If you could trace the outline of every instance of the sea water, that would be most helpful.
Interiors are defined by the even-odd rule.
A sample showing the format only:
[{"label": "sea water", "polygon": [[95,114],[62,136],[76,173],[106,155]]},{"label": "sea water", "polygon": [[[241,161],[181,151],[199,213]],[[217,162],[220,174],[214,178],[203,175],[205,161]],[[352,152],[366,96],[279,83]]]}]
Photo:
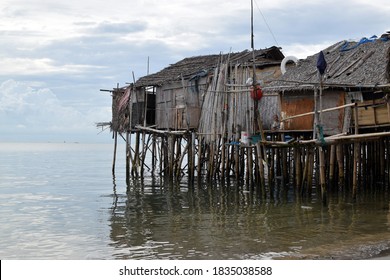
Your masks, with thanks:
[{"label": "sea water", "polygon": [[347,195],[331,195],[326,206],[314,197],[303,199],[296,196],[291,190],[280,196],[264,198],[256,192],[237,183],[221,185],[203,182],[189,186],[184,179],[179,183],[168,183],[146,171],[145,177],[125,183],[124,147],[119,144],[116,172],[112,174],[113,145],[106,144],[54,143],[0,143],[0,259],[216,259],[368,259],[390,249],[390,224],[389,195],[387,191],[371,191],[353,200]]}]

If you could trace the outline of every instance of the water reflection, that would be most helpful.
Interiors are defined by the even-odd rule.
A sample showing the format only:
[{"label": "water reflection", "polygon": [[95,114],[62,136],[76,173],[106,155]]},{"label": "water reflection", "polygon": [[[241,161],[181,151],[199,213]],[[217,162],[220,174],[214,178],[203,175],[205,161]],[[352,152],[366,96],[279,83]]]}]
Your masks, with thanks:
[{"label": "water reflection", "polygon": [[[359,259],[373,256],[390,247],[389,196],[387,192],[375,196],[367,194],[358,201],[350,201],[348,197],[342,194],[330,197],[326,206],[315,199],[298,199],[294,192],[279,193],[272,198],[264,199],[259,191],[243,188],[234,183],[227,186],[204,184],[192,187],[173,183],[169,184],[151,177],[150,181],[131,181],[125,194],[115,196],[110,223],[111,230],[110,236],[115,253],[114,258],[123,259],[256,259],[282,258]],[[114,179],[114,194],[116,187]]]}]

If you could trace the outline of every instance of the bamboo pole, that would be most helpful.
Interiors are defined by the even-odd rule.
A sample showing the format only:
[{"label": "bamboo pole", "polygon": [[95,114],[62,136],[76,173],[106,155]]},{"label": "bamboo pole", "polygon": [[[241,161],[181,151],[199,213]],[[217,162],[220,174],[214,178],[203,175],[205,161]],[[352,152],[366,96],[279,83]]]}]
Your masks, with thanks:
[{"label": "bamboo pole", "polygon": [[358,167],[360,155],[359,150],[360,152],[360,144],[361,143],[358,142],[354,143],[354,154],[353,173],[353,198],[356,198],[357,193],[358,181]]},{"label": "bamboo pole", "polygon": [[154,129],[150,127],[146,127],[138,125],[136,125],[135,128],[140,130],[144,130],[150,132],[154,132],[152,133],[167,135],[169,134],[174,135],[179,135],[177,136],[183,135],[187,133],[188,132],[184,130],[174,131],[168,130],[164,130]]},{"label": "bamboo pole", "polygon": [[332,184],[334,180],[335,167],[336,151],[336,147],[335,145],[331,145],[330,150],[330,156],[329,173],[329,180]]},{"label": "bamboo pole", "polygon": [[[288,149],[286,148],[282,148],[282,161],[283,177],[283,182],[286,182],[288,177],[288,172],[287,159],[287,155]],[[284,134],[282,134],[282,141],[284,138]]]},{"label": "bamboo pole", "polygon": [[320,178],[320,183],[322,202],[325,203],[326,203],[327,195],[326,187],[325,162],[325,154],[324,149],[321,145],[318,150],[319,154],[319,160]]},{"label": "bamboo pole", "polygon": [[198,136],[198,162],[197,171],[198,181],[200,181],[202,176],[203,157],[203,138],[202,136]]},{"label": "bamboo pole", "polygon": [[[178,165],[176,171],[176,177],[179,181],[183,170],[182,169],[183,162],[184,158],[189,150],[190,150],[191,145],[191,141],[187,141],[187,143],[183,151],[179,151],[181,152],[178,154],[179,159],[178,161]],[[179,156],[180,154],[180,158]]]},{"label": "bamboo pole", "polygon": [[295,180],[296,179],[295,183],[298,188],[301,186],[302,182],[302,170],[301,153],[301,149],[300,147],[296,147],[298,148],[294,149],[295,161],[295,166],[296,170],[295,171],[296,176]]},{"label": "bamboo pole", "polygon": [[[132,120],[132,90],[130,89],[128,104],[129,122],[128,127],[126,131],[126,182],[129,183],[130,177],[130,169],[131,149],[131,140]],[[119,82],[117,85],[117,93],[119,90]]]},{"label": "bamboo pole", "polygon": [[385,151],[384,140],[381,140],[379,143],[379,153],[380,167],[380,177],[382,180],[385,176]]},{"label": "bamboo pole", "polygon": [[260,179],[260,185],[263,192],[265,193],[265,179],[264,166],[263,161],[262,150],[260,142],[257,142],[256,146],[258,159],[258,164]]},{"label": "bamboo pole", "polygon": [[138,170],[140,166],[140,133],[138,130],[136,133],[136,139],[134,155],[133,163],[132,168],[132,176],[137,177],[139,176]]},{"label": "bamboo pole", "polygon": [[[360,144],[361,143],[358,142],[354,143],[354,154],[353,173],[353,198],[356,198],[357,193],[358,179],[358,168],[360,153],[359,155],[360,148]],[[359,134],[358,133],[359,124],[358,123],[358,108],[356,105],[354,108],[354,117],[355,131],[355,135]]]},{"label": "bamboo pole", "polygon": [[115,172],[116,159],[117,147],[117,136],[118,132],[116,130],[114,133],[114,149],[113,156],[112,169],[112,173],[114,176]]},{"label": "bamboo pole", "polygon": [[[240,159],[240,147],[237,145],[236,144],[234,149],[235,151],[234,153],[235,157],[234,161],[235,165],[235,170],[236,180],[238,180],[240,176],[239,171],[240,173],[240,163],[239,165]],[[236,131],[236,142],[238,142],[240,132]]]},{"label": "bamboo pole", "polygon": [[142,141],[142,156],[140,158],[140,174],[142,178],[144,175],[144,166],[146,165],[145,162],[146,154],[147,152],[150,139],[150,134],[148,134],[148,139],[149,140],[145,141],[145,136],[146,136],[145,132],[143,132]]},{"label": "bamboo pole", "polygon": [[387,94],[387,107],[388,121],[390,124],[390,98]]},{"label": "bamboo pole", "polygon": [[[376,133],[354,134],[342,136],[338,136],[324,137],[325,144],[332,144],[344,141],[350,141],[355,142],[380,138],[390,136],[390,132],[378,132]],[[304,145],[311,144],[317,144],[321,143],[317,140],[301,140],[297,143]],[[283,144],[287,145],[286,143]],[[282,144],[284,143],[279,143]]]},{"label": "bamboo pole", "polygon": [[191,135],[188,136],[189,147],[188,158],[189,166],[188,164],[189,172],[189,180],[191,184],[194,182],[194,176],[195,158],[195,132],[191,132]]},{"label": "bamboo pole", "polygon": [[303,161],[303,166],[304,164],[303,170],[301,182],[301,185],[297,185],[297,189],[300,189],[302,193],[303,194],[305,187],[305,182],[307,185],[307,181],[309,169],[309,162],[310,164],[309,157],[309,147],[308,147],[304,150]]},{"label": "bamboo pole", "polygon": [[343,146],[342,144],[338,144],[336,147],[336,154],[338,169],[338,177],[339,187],[344,187],[344,165],[343,150]]},{"label": "bamboo pole", "polygon": [[168,138],[168,165],[169,163],[168,172],[169,180],[173,180],[174,168],[175,148],[175,140],[176,140],[174,135],[170,135]]},{"label": "bamboo pole", "polygon": [[309,160],[307,176],[308,194],[311,195],[312,191],[313,184],[313,180],[314,162],[314,148],[310,147],[308,147],[309,153]]},{"label": "bamboo pole", "polygon": [[165,140],[164,138],[166,137],[161,137],[160,147],[159,152],[159,157],[160,159],[159,164],[160,168],[159,166],[160,175],[164,174],[163,173],[164,163],[164,158]]},{"label": "bamboo pole", "polygon": [[156,173],[155,172],[156,158],[156,144],[157,138],[155,134],[153,132],[152,134],[152,174]]}]

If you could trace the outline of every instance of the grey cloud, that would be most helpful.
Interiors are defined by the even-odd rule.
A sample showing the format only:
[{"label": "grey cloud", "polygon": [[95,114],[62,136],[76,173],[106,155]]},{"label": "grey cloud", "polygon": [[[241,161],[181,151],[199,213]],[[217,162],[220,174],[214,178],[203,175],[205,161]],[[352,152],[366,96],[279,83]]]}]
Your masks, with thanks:
[{"label": "grey cloud", "polygon": [[147,27],[147,24],[144,22],[111,22],[105,21],[100,23],[99,22],[98,26],[93,29],[93,32],[97,32],[99,34],[126,34],[144,31]]},{"label": "grey cloud", "polygon": [[277,37],[280,37],[280,44],[287,44],[295,43],[306,44],[317,44],[326,41],[331,41],[336,42],[340,40],[353,38],[357,36],[371,36],[373,32],[379,34],[386,30],[381,30],[386,21],[388,16],[383,11],[375,10],[369,7],[363,7],[360,5],[353,5],[349,2],[331,2],[307,3],[304,5],[293,5],[287,9],[281,8],[269,10],[267,12],[269,23]]}]

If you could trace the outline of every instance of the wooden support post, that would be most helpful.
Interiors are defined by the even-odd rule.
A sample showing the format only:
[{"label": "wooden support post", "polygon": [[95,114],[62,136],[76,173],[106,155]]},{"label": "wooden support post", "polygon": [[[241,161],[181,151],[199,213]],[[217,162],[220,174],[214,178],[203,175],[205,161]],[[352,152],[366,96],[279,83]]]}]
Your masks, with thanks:
[{"label": "wooden support post", "polygon": [[279,182],[277,181],[281,176],[281,167],[280,158],[281,160],[280,153],[280,148],[275,148],[275,177],[276,181],[274,182]]},{"label": "wooden support post", "polygon": [[360,144],[359,142],[355,142],[354,145],[354,153],[353,172],[353,198],[355,199],[357,195],[358,181],[358,167],[360,155]]},{"label": "wooden support post", "polygon": [[[236,180],[238,181],[240,177],[240,149],[239,145],[235,145],[234,148],[235,152],[234,153],[235,159],[234,157],[235,170]],[[241,132],[236,132],[236,138],[235,142],[238,142],[240,138],[239,133]]]},{"label": "wooden support post", "polygon": [[[282,163],[283,175],[282,173],[283,178],[283,182],[284,186],[289,187],[287,186],[289,185],[284,182],[288,182],[288,168],[287,157],[287,153],[288,149],[287,148],[283,148],[282,151]],[[282,137],[284,138],[283,135]]]},{"label": "wooden support post", "polygon": [[252,148],[248,148],[247,151],[248,170],[249,178],[249,185],[252,186],[253,184],[253,161]]},{"label": "wooden support post", "polygon": [[[180,150],[180,151],[177,156],[177,160],[178,162],[176,172],[176,179],[179,180],[180,180],[183,169],[182,169],[184,157],[187,155],[189,156],[189,153],[191,145],[191,141],[187,141],[186,145],[183,151]],[[178,145],[182,146],[181,145],[182,138],[179,138],[178,143]]]},{"label": "wooden support post", "polygon": [[344,161],[343,150],[343,146],[342,144],[338,144],[336,148],[336,154],[338,169],[338,177],[339,189],[340,187],[343,188],[344,186]]},{"label": "wooden support post", "polygon": [[229,181],[230,171],[230,146],[225,145],[228,140],[227,140],[225,136],[225,140],[223,144],[222,144],[224,149],[226,150],[224,166],[225,172],[225,176]]},{"label": "wooden support post", "polygon": [[335,145],[331,145],[330,150],[330,157],[329,174],[329,181],[330,181],[332,185],[334,181],[335,165],[336,151],[336,147]]},{"label": "wooden support post", "polygon": [[174,149],[176,150],[175,155],[173,161],[173,173],[177,179],[179,178],[181,171],[181,156],[182,152],[181,147],[182,137],[179,136],[175,136],[174,141]]},{"label": "wooden support post", "polygon": [[319,163],[320,183],[322,202],[325,203],[326,203],[327,199],[326,180],[325,159],[325,154],[324,149],[323,147],[319,147]]},{"label": "wooden support post", "polygon": [[155,133],[152,133],[152,174],[156,173],[155,172],[156,162],[156,142],[157,138]]},{"label": "wooden support post", "polygon": [[297,188],[301,188],[301,193],[303,194],[305,188],[305,184],[308,176],[307,176],[309,169],[309,151],[308,153],[309,147],[307,147],[307,149],[303,158],[304,158],[304,166],[303,170],[302,179],[301,185],[297,185]]},{"label": "wooden support post", "polygon": [[[355,142],[354,145],[354,153],[353,172],[353,190],[352,194],[354,199],[355,199],[357,194],[358,180],[358,167],[360,155],[360,144],[359,142]],[[355,135],[359,134],[358,133],[359,124],[358,123],[358,108],[356,105],[354,108],[354,117],[355,131]]]},{"label": "wooden support post", "polygon": [[214,154],[215,144],[215,140],[211,142],[209,146],[208,164],[207,173],[207,179],[210,181],[212,179],[214,164]]},{"label": "wooden support post", "polygon": [[383,182],[385,175],[385,150],[384,139],[380,139],[379,142],[379,151],[380,169],[380,177]]},{"label": "wooden support post", "polygon": [[169,136],[167,135],[165,136],[164,136],[162,152],[163,156],[163,167],[161,170],[164,174],[164,178],[169,178],[169,152],[170,154],[169,147]]},{"label": "wooden support post", "polygon": [[169,135],[168,138],[168,172],[169,180],[171,180],[173,179],[174,169],[174,165],[175,149],[174,151],[175,143],[175,136],[173,135]]},{"label": "wooden support post", "polygon": [[370,174],[369,169],[372,167],[367,164],[368,159],[367,157],[367,153],[368,143],[366,142],[361,142],[361,173],[363,180],[361,181],[362,185],[366,185],[367,184],[367,180]]},{"label": "wooden support post", "polygon": [[126,134],[126,182],[129,183],[130,179],[130,168],[131,150],[130,144],[131,140],[131,135],[129,131],[127,131]]},{"label": "wooden support post", "polygon": [[148,143],[146,141],[146,134],[144,130],[142,133],[142,153],[140,153],[140,164],[139,168],[140,172],[140,176],[143,177],[144,173],[144,168],[145,160],[144,160],[146,156],[147,150],[148,146],[147,148]]},{"label": "wooden support post", "polygon": [[189,134],[188,137],[188,143],[189,147],[188,152],[188,171],[189,183],[191,183],[191,185],[194,181],[194,175],[195,157],[195,132],[191,132],[190,136]]},{"label": "wooden support post", "polygon": [[387,186],[389,190],[390,186],[390,156],[389,158],[390,150],[390,139],[388,138],[386,138],[386,153],[384,154],[388,155],[386,157],[387,169],[387,175],[388,173],[387,180]]},{"label": "wooden support post", "polygon": [[[143,140],[143,144],[142,155],[140,162],[141,160],[140,166],[141,164],[141,170],[140,173],[142,178],[144,175],[144,167],[147,166],[145,162],[147,151],[148,153],[149,148],[149,144],[152,138],[152,135],[150,134],[148,134],[148,138],[146,142],[144,138]],[[145,135],[147,134],[143,133],[143,137],[147,136]]]},{"label": "wooden support post", "polygon": [[202,177],[202,173],[203,157],[203,137],[199,135],[198,138],[198,162],[197,171],[198,181],[200,181]]},{"label": "wooden support post", "polygon": [[113,156],[112,171],[113,176],[115,173],[116,158],[117,148],[117,137],[118,133],[116,130],[114,133],[114,151]]},{"label": "wooden support post", "polygon": [[162,177],[164,168],[164,163],[165,159],[164,157],[165,153],[164,148],[165,150],[165,136],[161,136],[160,146],[159,153],[159,169],[160,177]]},{"label": "wooden support post", "polygon": [[308,147],[309,155],[309,160],[307,176],[308,194],[309,195],[311,195],[312,191],[313,183],[314,162],[314,148],[310,147]]},{"label": "wooden support post", "polygon": [[301,155],[301,149],[300,147],[296,147],[294,150],[294,154],[295,160],[294,158],[295,164],[295,172],[296,176],[295,181],[297,189],[298,188],[301,186],[302,182],[301,183],[302,176],[302,172]]},{"label": "wooden support post", "polygon": [[226,173],[225,167],[226,167],[225,163],[226,159],[226,146],[225,148],[226,137],[224,136],[222,137],[221,150],[221,173],[222,181],[224,182],[226,176],[225,171]]},{"label": "wooden support post", "polygon": [[263,160],[262,149],[260,142],[259,141],[256,145],[258,160],[259,167],[260,183],[263,194],[264,196],[265,194],[265,176]]},{"label": "wooden support post", "polygon": [[[136,140],[135,147],[134,158],[132,168],[132,176],[137,177],[139,177],[138,168],[139,170],[140,164],[140,133],[138,130],[136,133]],[[129,147],[129,148],[131,152],[131,147]]]},{"label": "wooden support post", "polygon": [[220,154],[221,148],[221,137],[222,136],[218,135],[216,140],[215,149],[215,158],[213,168],[213,179],[215,179],[220,176],[219,172],[221,169],[221,158]]}]

